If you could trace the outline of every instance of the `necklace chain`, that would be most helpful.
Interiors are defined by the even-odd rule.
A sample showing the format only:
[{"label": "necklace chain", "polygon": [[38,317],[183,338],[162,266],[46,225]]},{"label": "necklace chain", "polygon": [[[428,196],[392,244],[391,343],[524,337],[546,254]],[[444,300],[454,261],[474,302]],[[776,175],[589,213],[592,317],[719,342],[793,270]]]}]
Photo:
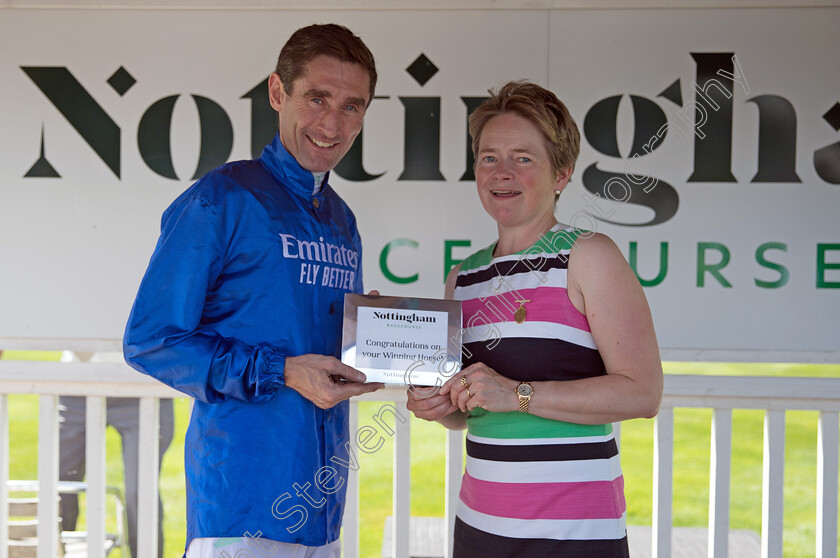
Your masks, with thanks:
[{"label": "necklace chain", "polygon": [[[517,324],[522,324],[527,318],[527,310],[524,304],[532,302],[531,300],[522,298],[513,300],[520,305],[514,312],[514,319]],[[496,295],[500,295],[501,288],[505,281],[504,277],[501,273],[495,261],[493,264],[497,274],[498,286],[493,287],[491,282],[491,288]],[[515,262],[511,270],[512,271],[518,262]],[[509,292],[509,290],[504,292]]]},{"label": "necklace chain", "polygon": [[[519,306],[514,313],[514,319],[517,324],[521,324],[525,322],[527,318],[527,310],[524,304],[532,302],[532,300],[522,298],[514,300]],[[505,276],[502,275],[497,265],[497,262],[493,261],[493,266],[496,271],[496,276],[491,282],[491,289],[497,296],[504,293],[500,292],[505,281]],[[540,237],[540,239],[559,223],[555,220],[545,231]],[[517,260],[510,269],[509,274],[515,268],[519,261]],[[498,281],[494,287],[492,281]],[[498,240],[494,251],[498,246]],[[514,289],[508,289],[507,292]]]}]

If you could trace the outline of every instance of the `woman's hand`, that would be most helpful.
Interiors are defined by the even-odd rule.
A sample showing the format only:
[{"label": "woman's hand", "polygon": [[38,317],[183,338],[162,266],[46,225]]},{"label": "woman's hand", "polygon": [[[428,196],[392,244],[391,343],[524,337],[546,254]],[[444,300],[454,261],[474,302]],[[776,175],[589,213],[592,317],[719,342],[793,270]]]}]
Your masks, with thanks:
[{"label": "woman's hand", "polygon": [[466,412],[478,407],[494,412],[518,411],[518,399],[515,390],[519,382],[503,376],[483,363],[476,363],[464,369],[447,381],[440,390],[440,395],[448,395],[452,405]]}]

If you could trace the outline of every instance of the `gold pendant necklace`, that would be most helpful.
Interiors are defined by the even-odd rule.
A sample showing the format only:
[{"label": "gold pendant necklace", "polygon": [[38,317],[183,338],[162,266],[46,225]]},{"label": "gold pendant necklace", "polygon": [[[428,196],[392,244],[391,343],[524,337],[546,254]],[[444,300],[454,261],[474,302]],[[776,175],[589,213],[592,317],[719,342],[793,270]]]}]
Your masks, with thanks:
[{"label": "gold pendant necklace", "polygon": [[[521,324],[525,322],[527,318],[527,310],[524,304],[532,302],[531,300],[522,298],[513,300],[520,305],[514,312],[514,319],[517,324]],[[502,286],[505,281],[496,264],[494,261],[493,265],[497,273],[498,282],[498,286],[491,286],[491,288],[497,296],[504,293],[500,293]]]},{"label": "gold pendant necklace", "polygon": [[531,302],[531,300],[525,299],[514,300],[521,305],[519,307],[516,311],[514,317],[517,324],[521,324],[526,321],[527,315],[527,311],[525,307],[525,303]]},{"label": "gold pendant necklace", "polygon": [[[520,305],[514,312],[514,319],[517,324],[521,324],[525,322],[527,318],[527,310],[524,304],[532,302],[531,300],[522,298],[514,301]],[[491,288],[496,295],[500,295],[500,292],[502,285],[505,281],[497,266],[496,262],[494,260],[493,265],[497,273],[498,281],[498,286],[494,287],[491,282]],[[540,239],[546,234],[553,229],[554,225],[558,224],[556,220],[540,235]],[[498,248],[498,240],[496,246]],[[490,257],[493,257],[492,252]]]}]

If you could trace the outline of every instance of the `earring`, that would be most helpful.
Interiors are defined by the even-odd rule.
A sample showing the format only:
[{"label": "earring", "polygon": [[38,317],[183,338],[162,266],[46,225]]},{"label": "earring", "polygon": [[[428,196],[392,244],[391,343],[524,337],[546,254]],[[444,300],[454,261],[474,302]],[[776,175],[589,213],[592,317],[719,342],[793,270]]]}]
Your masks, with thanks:
[{"label": "earring", "polygon": [[555,190],[555,195],[560,195],[561,191],[559,190]]}]

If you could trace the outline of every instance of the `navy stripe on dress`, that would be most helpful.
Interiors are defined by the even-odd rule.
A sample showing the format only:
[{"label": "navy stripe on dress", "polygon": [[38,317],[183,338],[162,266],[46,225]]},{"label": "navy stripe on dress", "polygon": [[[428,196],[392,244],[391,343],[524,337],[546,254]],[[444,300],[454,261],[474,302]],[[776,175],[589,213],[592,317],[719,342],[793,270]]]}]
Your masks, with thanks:
[{"label": "navy stripe on dress", "polygon": [[469,456],[479,459],[495,461],[516,462],[555,461],[571,461],[601,459],[608,459],[619,454],[615,440],[611,439],[604,442],[597,442],[566,444],[544,444],[512,445],[484,444],[469,438],[466,441],[466,449]]},{"label": "navy stripe on dress", "polygon": [[551,258],[543,257],[536,257],[498,262],[482,270],[468,274],[457,276],[456,286],[464,287],[487,281],[497,281],[500,276],[506,279],[521,273],[546,272],[551,269],[567,269],[568,257],[556,256]]},{"label": "navy stripe on dress", "polygon": [[[596,350],[559,339],[533,338],[494,338],[492,344],[484,340],[464,344],[462,348],[464,368],[475,362],[481,362],[512,379],[522,381],[574,380],[607,374],[600,353]],[[523,363],[523,355],[528,355],[527,363]]]},{"label": "navy stripe on dress", "polygon": [[[549,557],[572,558],[597,558],[603,556],[618,558],[629,558],[629,554],[627,538],[600,540],[519,539],[491,534],[475,529],[456,517],[454,538],[455,544],[453,558],[544,558]],[[487,548],[493,548],[492,552],[488,553]]]}]

